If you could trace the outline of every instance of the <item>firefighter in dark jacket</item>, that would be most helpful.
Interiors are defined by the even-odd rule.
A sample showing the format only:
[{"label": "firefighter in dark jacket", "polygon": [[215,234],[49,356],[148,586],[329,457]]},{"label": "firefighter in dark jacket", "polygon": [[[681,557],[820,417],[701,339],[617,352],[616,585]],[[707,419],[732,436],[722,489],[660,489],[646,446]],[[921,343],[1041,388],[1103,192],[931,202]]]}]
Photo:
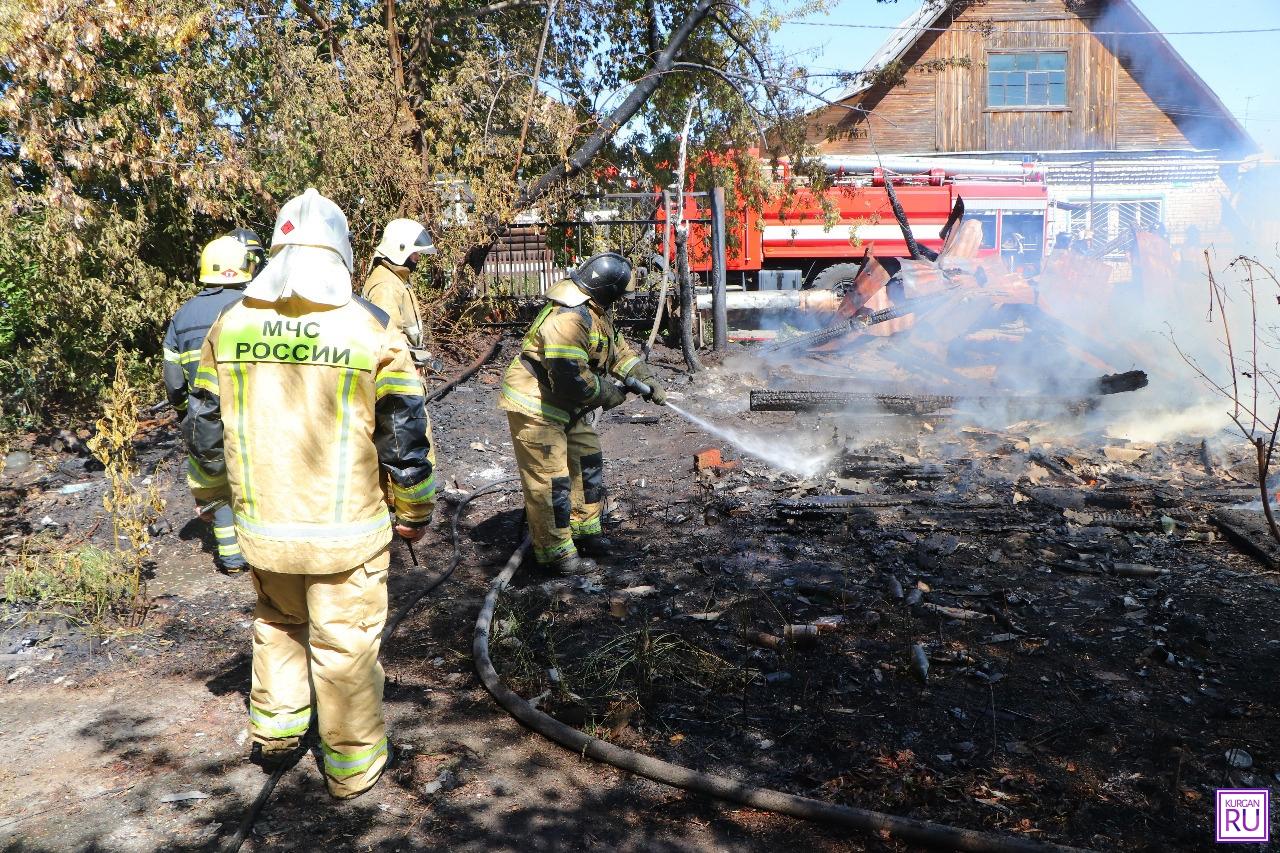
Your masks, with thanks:
[{"label": "firefighter in dark jacket", "polygon": [[[202,345],[210,327],[228,305],[242,298],[244,288],[261,269],[265,254],[259,238],[252,230],[242,228],[211,241],[201,253],[199,281],[206,286],[178,309],[167,328],[163,345],[163,377],[168,400],[181,415],[187,411],[189,390],[194,382]],[[216,564],[229,574],[243,571],[246,565],[235,536],[231,510],[225,503],[217,503],[201,512],[202,517],[212,522],[217,548]],[[194,489],[202,485],[195,468],[188,465],[189,483]]]},{"label": "firefighter in dark jacket", "polygon": [[666,397],[646,365],[616,330],[606,311],[625,291],[633,275],[630,263],[618,253],[603,253],[589,259],[545,294],[548,302],[522,340],[521,351],[505,371],[499,406],[507,412],[516,458],[522,480],[531,539],[537,563],[563,575],[588,572],[596,568],[592,560],[578,555],[605,556],[610,543],[603,536],[601,523],[604,500],[603,457],[598,434],[584,418],[594,408],[610,409],[622,403],[626,395],[613,380],[639,379],[651,389],[646,398],[661,404]]}]

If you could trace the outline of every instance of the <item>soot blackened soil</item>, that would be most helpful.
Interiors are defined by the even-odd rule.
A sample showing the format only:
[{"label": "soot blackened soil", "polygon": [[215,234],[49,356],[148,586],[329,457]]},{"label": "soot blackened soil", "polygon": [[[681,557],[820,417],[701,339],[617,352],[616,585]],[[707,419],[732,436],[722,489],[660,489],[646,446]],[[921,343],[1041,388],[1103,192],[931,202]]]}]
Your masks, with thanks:
[{"label": "soot blackened soil", "polygon": [[[615,551],[592,576],[558,579],[527,565],[498,607],[492,654],[505,680],[544,709],[596,735],[674,762],[833,802],[1109,851],[1210,849],[1214,787],[1265,787],[1280,765],[1276,733],[1276,588],[1271,574],[1224,543],[1207,519],[1214,507],[1243,493],[1247,473],[1229,453],[1206,475],[1195,444],[1127,445],[1088,434],[1049,440],[1042,424],[1022,424],[994,431],[899,419],[870,440],[869,420],[744,413],[748,383],[720,369],[688,382],[665,351],[655,359],[680,405],[786,448],[798,435],[840,451],[827,472],[805,480],[774,470],[638,399],[601,418]],[[42,757],[42,770],[0,783],[0,837],[7,850],[212,850],[234,830],[265,777],[244,759],[253,593],[248,578],[214,573],[208,531],[191,517],[176,428],[161,422],[143,434],[139,459],[169,502],[149,562],[151,606],[141,626],[102,632],[11,602],[4,621],[5,679],[0,685],[6,742]],[[581,760],[515,725],[479,686],[470,661],[471,628],[487,585],[520,538],[520,496],[512,490],[477,499],[461,521],[464,562],[454,578],[412,612],[384,649],[387,718],[400,757],[388,780],[355,802],[331,803],[310,757],[286,776],[243,849],[514,850],[905,850],[900,844],[713,803]],[[6,474],[0,508],[8,552],[39,528],[67,541],[111,542],[101,507],[102,479],[76,447],[36,441],[26,473]],[[496,408],[501,359],[431,408],[447,499],[516,472],[504,414]],[[401,544],[393,549],[392,611],[447,562],[449,499],[413,560]],[[696,472],[694,454],[713,446],[736,467]],[[160,799],[184,791],[209,795],[170,804]]]},{"label": "soot blackened soil", "polygon": [[[804,481],[775,472],[667,414],[656,426],[630,423],[624,414],[604,417],[617,551],[599,577],[541,581],[532,576],[500,607],[495,652],[503,674],[552,714],[606,738],[668,760],[804,795],[920,818],[1106,850],[1187,850],[1212,848],[1214,788],[1265,786],[1280,766],[1274,731],[1277,591],[1272,574],[1232,549],[1208,520],[1215,506],[1247,498],[1248,465],[1204,471],[1198,442],[1141,445],[1087,434],[1047,441],[1045,424],[1024,423],[1003,431],[897,422],[891,436],[869,441],[860,421],[785,414],[722,414],[747,390],[721,374],[682,388],[680,405],[718,413],[732,428],[788,444],[788,434],[862,435],[843,449],[847,477],[820,476]],[[694,453],[708,444],[739,463],[732,471],[694,471]],[[840,494],[881,506],[833,507],[823,501]]]}]

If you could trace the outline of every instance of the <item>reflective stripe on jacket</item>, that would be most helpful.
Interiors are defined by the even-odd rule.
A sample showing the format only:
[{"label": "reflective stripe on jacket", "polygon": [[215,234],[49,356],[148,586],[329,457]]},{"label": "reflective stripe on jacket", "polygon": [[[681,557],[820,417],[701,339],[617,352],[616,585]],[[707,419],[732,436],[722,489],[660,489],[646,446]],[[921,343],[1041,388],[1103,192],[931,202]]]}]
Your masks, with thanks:
[{"label": "reflective stripe on jacket", "polygon": [[163,343],[163,377],[168,401],[179,411],[185,411],[189,390],[194,381],[203,342],[211,326],[227,306],[243,297],[242,288],[207,287],[180,306],[167,327]]},{"label": "reflective stripe on jacket", "polygon": [[551,303],[543,309],[523,339],[520,352],[505,371],[501,392],[500,408],[567,425],[575,414],[592,408],[600,393],[601,376],[609,375],[622,381],[641,360],[617,331],[604,311],[591,301],[572,307]]},{"label": "reflective stripe on jacket", "polygon": [[247,299],[229,307],[214,324],[204,344],[183,429],[191,457],[193,493],[201,503],[229,497],[234,510],[236,532],[246,560],[256,568],[279,573],[329,574],[348,570],[374,557],[391,539],[391,522],[379,483],[380,469],[390,479],[397,516],[408,522],[426,521],[434,505],[435,483],[423,389],[401,335],[388,328],[386,314],[359,298],[341,307],[322,306],[295,297],[276,304]]},{"label": "reflective stripe on jacket", "polygon": [[376,261],[362,291],[362,297],[382,309],[389,317],[390,328],[401,330],[412,347],[423,347],[421,317],[417,300],[407,284],[408,271],[407,267],[391,265],[382,259]]}]

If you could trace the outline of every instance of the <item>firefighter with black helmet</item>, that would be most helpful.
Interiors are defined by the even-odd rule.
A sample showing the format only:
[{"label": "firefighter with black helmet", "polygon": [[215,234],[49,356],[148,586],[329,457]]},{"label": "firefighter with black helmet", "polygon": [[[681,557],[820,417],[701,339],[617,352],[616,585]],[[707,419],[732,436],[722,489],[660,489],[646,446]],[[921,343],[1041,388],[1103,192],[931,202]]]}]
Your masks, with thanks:
[{"label": "firefighter with black helmet", "polygon": [[266,251],[257,233],[253,229],[244,227],[237,227],[225,235],[236,239],[245,246],[247,255],[254,266],[255,272],[260,272],[266,263]]},{"label": "firefighter with black helmet", "polygon": [[[266,257],[260,239],[252,229],[239,228],[212,241],[204,247],[200,257],[199,280],[203,288],[179,308],[167,327],[163,345],[163,377],[168,400],[179,413],[185,414],[190,390],[194,382],[203,343],[210,327],[227,306],[243,298],[244,289],[262,269]],[[245,570],[246,564],[235,535],[231,508],[224,502],[216,502],[200,508],[201,518],[212,524],[217,550],[215,564],[226,573],[237,573]],[[194,491],[206,485],[198,469],[188,464],[188,484]]]},{"label": "firefighter with black helmet", "polygon": [[594,408],[611,409],[622,403],[626,394],[614,381],[640,380],[649,391],[645,398],[661,405],[666,395],[645,363],[619,334],[606,312],[624,294],[632,278],[632,265],[621,255],[610,252],[593,256],[546,292],[547,303],[521,341],[521,351],[505,371],[499,406],[507,412],[515,453],[520,470],[535,558],[539,564],[560,574],[580,574],[596,569],[590,556],[606,556],[610,544],[603,535],[601,518],[605,496],[600,438],[584,417]]}]

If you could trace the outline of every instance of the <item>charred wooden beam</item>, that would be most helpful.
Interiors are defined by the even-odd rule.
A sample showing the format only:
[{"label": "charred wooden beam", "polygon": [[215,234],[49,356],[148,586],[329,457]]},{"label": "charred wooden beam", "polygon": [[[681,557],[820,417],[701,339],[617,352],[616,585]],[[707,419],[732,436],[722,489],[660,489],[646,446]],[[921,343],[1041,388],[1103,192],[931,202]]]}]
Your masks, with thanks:
[{"label": "charred wooden beam", "polygon": [[947,470],[943,465],[909,463],[904,460],[858,454],[846,454],[842,460],[841,467],[844,476],[862,479],[884,479],[930,481],[938,481],[946,478]]},{"label": "charred wooden beam", "polygon": [[1084,398],[1031,395],[1018,396],[982,395],[926,395],[850,392],[798,389],[786,390],[757,390],[750,392],[750,410],[755,411],[794,411],[831,412],[875,408],[901,414],[928,414],[961,404],[992,410],[1008,407],[1023,411],[1062,406],[1075,415],[1092,410],[1098,404],[1096,397],[1132,391],[1147,386],[1148,378],[1144,371],[1131,371],[1126,373],[1104,376],[1090,382],[1089,389],[1094,396]]},{"label": "charred wooden beam", "polygon": [[1094,381],[1092,393],[1099,395],[1108,395],[1134,391],[1145,387],[1150,383],[1147,374],[1139,369],[1127,372],[1103,376]]},{"label": "charred wooden beam", "polygon": [[854,515],[878,509],[901,507],[923,500],[921,496],[871,495],[822,495],[795,499],[788,499],[775,502],[774,510],[777,515],[786,518],[794,518],[835,515]]},{"label": "charred wooden beam", "polygon": [[905,415],[925,415],[962,405],[993,411],[1008,410],[1032,414],[1045,409],[1065,409],[1069,414],[1079,415],[1092,410],[1097,404],[1097,398],[1066,398],[1031,396],[961,396],[939,395],[872,394],[852,392],[792,390],[776,391],[750,391],[750,410],[759,411],[833,412],[876,410]]},{"label": "charred wooden beam", "polygon": [[1261,512],[1223,508],[1213,513],[1212,519],[1222,530],[1231,543],[1270,569],[1280,568],[1280,546],[1271,535],[1267,524]]},{"label": "charred wooden beam", "polygon": [[928,414],[954,405],[956,398],[948,395],[919,395],[873,394],[831,391],[785,390],[781,391],[753,390],[750,394],[750,410],[755,411],[798,411],[827,412],[860,409],[877,409],[902,414]]}]

